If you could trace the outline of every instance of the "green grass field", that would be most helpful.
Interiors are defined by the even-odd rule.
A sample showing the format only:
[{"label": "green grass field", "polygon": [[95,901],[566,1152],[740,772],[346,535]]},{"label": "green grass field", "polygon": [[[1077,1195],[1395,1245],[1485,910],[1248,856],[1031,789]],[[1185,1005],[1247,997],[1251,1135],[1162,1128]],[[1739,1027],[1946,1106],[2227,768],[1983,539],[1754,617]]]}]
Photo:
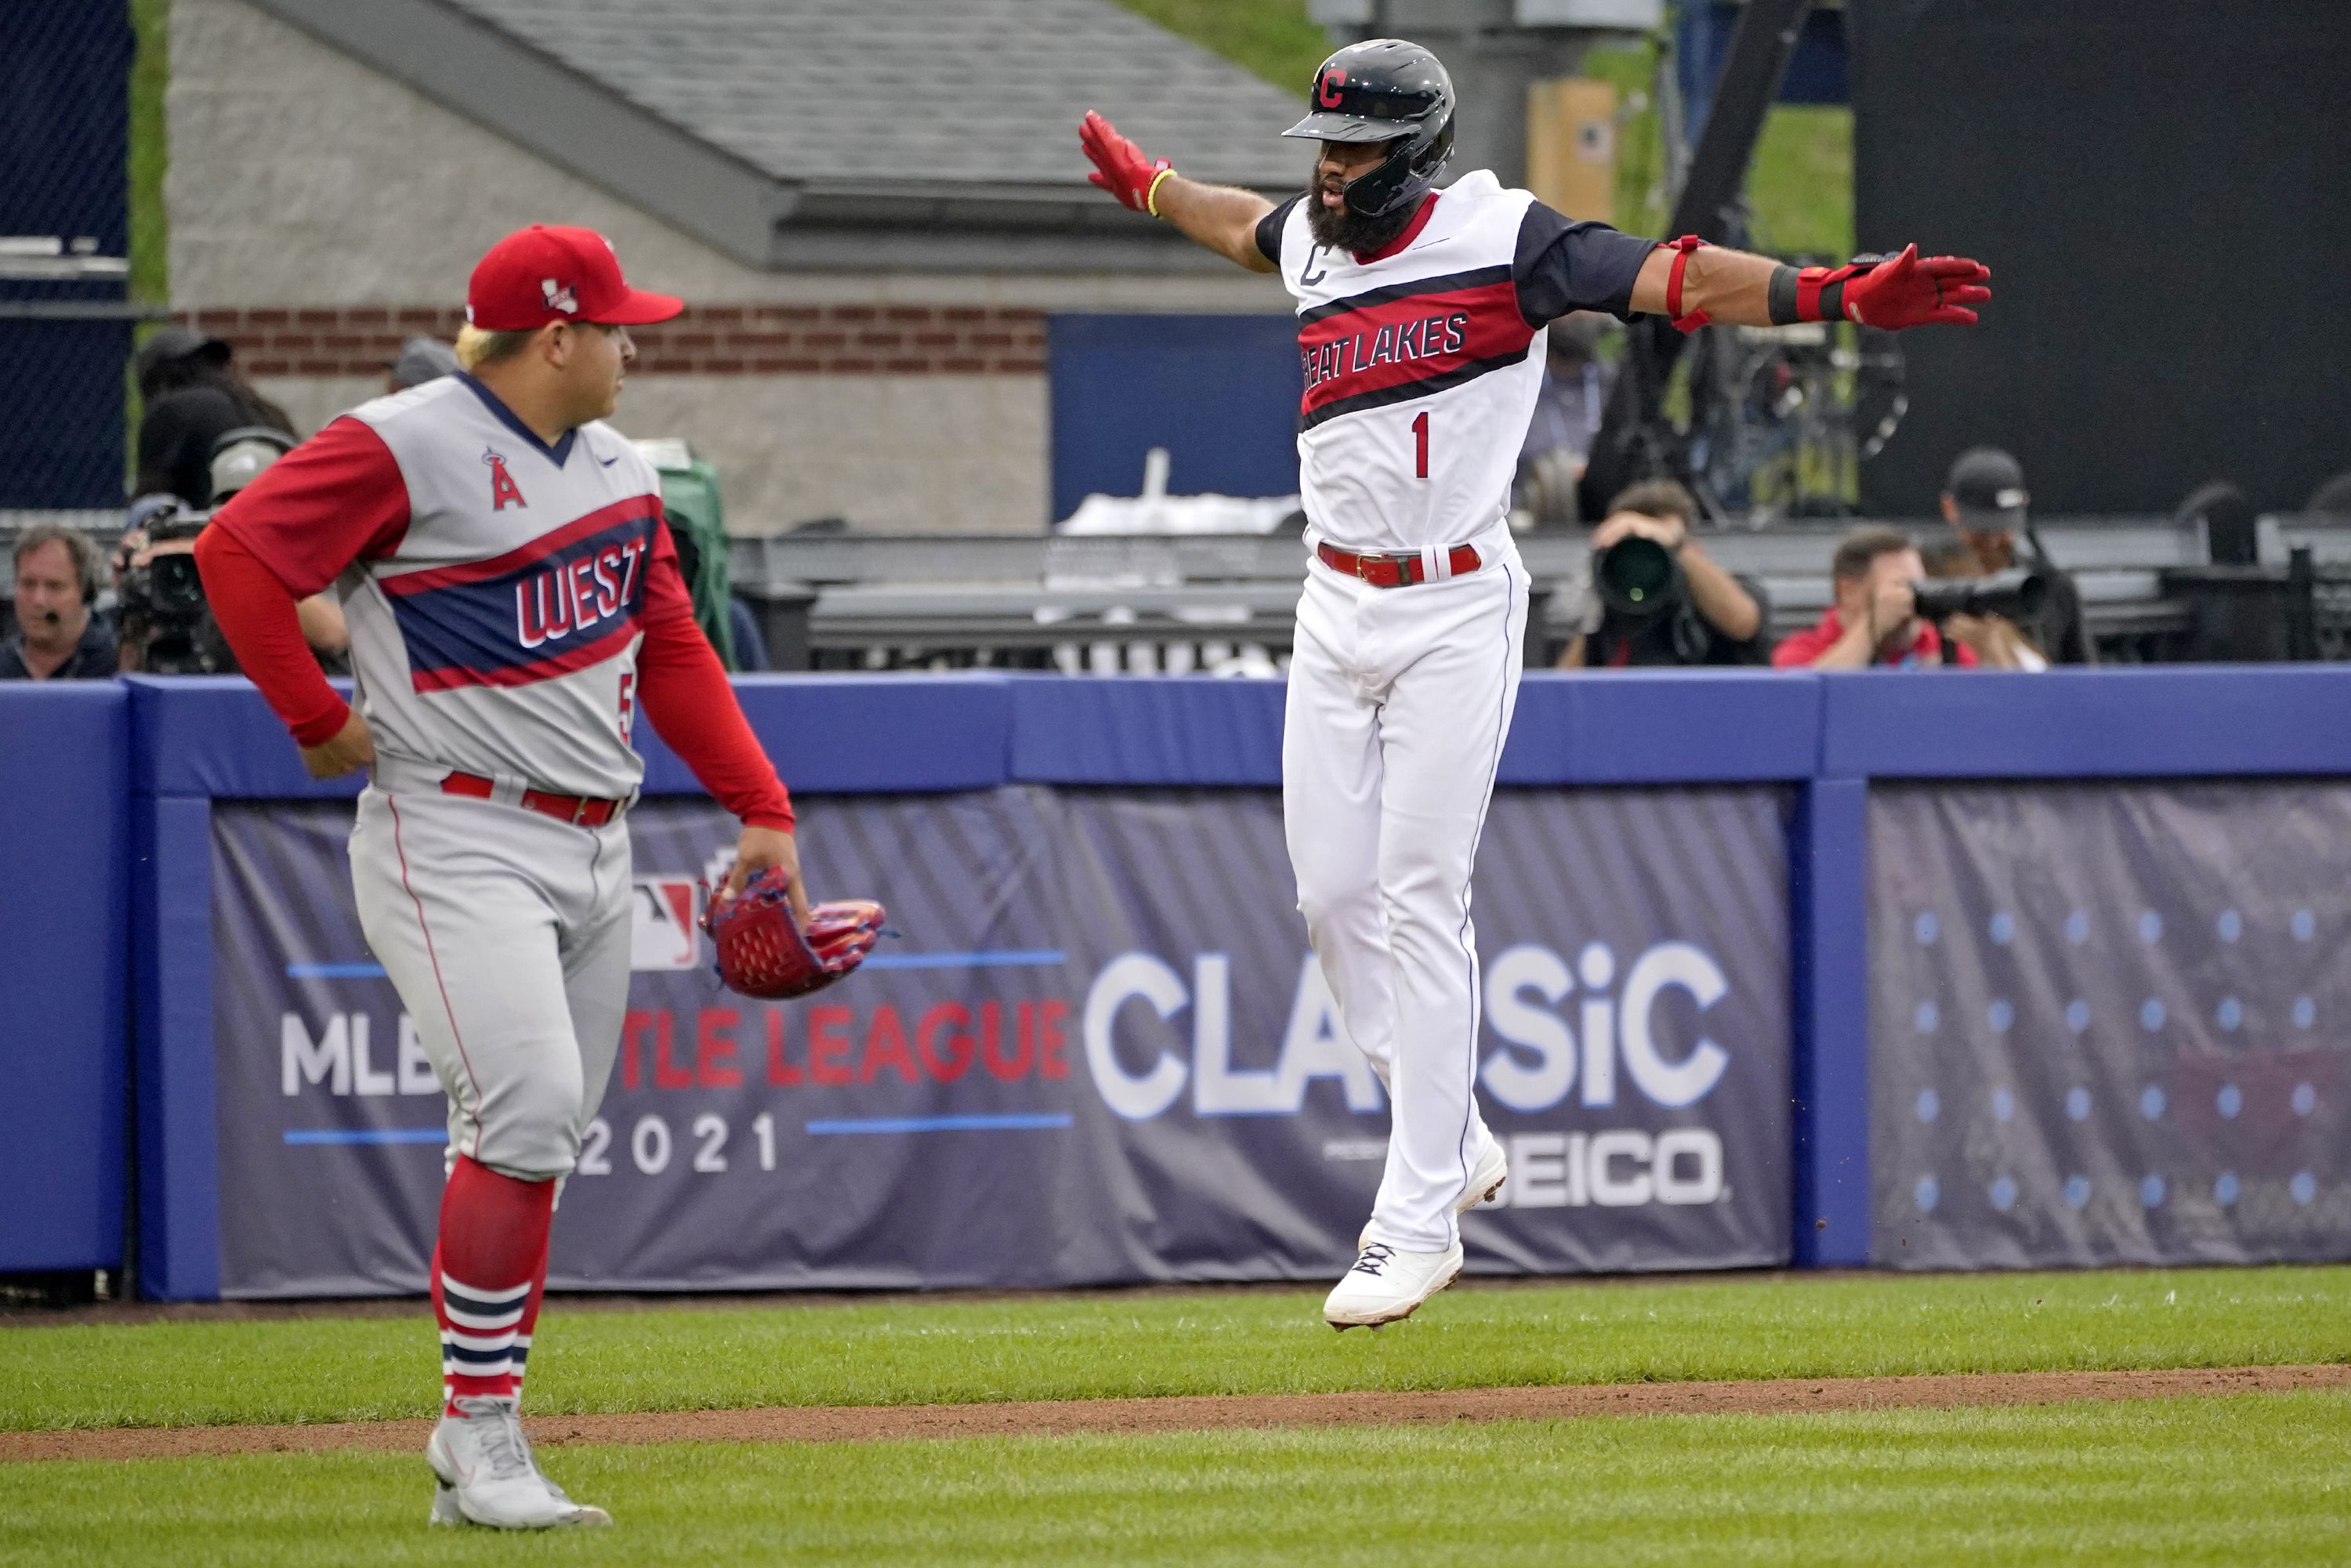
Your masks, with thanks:
[{"label": "green grass field", "polygon": [[[549,1449],[549,1469],[576,1494],[613,1510],[615,1530],[518,1541],[423,1527],[429,1488],[420,1458],[360,1452],[0,1465],[0,1564],[158,1558],[177,1563],[576,1562],[1493,1563],[2344,1562],[2351,1559],[2351,1394],[2312,1393],[2043,1406],[1777,1416],[1679,1416],[1561,1422],[800,1445],[665,1445]],[[1457,1290],[1382,1334],[1331,1334],[1306,1290],[594,1310],[552,1302],[536,1342],[528,1407],[542,1413],[1583,1383],[1904,1373],[2231,1365],[2351,1360],[2351,1268],[2277,1268],[2053,1275],[1786,1277]],[[339,1420],[429,1413],[435,1375],[432,1332],[415,1316],[0,1326],[0,1427]]]},{"label": "green grass field", "polygon": [[2296,1395],[2110,1405],[1782,1417],[1714,1416],[1475,1426],[790,1447],[672,1446],[549,1450],[550,1473],[615,1513],[612,1530],[524,1539],[428,1531],[423,1464],[406,1456],[353,1454],[0,1467],[0,1563],[156,1560],[184,1563],[842,1562],[1403,1564],[1466,1563],[2339,1563],[2351,1556],[2351,1395]]},{"label": "green grass field", "polygon": [[[1320,1292],[1253,1291],[642,1311],[568,1311],[557,1297],[535,1337],[528,1407],[545,1413],[1484,1386],[1894,1374],[2229,1365],[2351,1361],[2351,1269],[2274,1269],[2033,1275],[1730,1279],[1702,1282],[1550,1285],[1453,1291],[1389,1331],[1334,1335],[1319,1319]],[[429,1414],[438,1353],[428,1316],[406,1316],[0,1329],[0,1428],[322,1421]]]}]

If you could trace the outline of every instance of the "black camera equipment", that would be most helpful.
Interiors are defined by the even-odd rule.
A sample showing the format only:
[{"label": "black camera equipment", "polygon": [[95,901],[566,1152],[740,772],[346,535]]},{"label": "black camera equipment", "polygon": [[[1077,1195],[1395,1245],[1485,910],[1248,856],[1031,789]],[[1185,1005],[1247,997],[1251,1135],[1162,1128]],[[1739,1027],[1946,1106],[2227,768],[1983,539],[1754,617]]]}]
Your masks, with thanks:
[{"label": "black camera equipment", "polygon": [[1595,589],[1603,605],[1621,619],[1646,622],[1670,611],[1687,599],[1687,582],[1676,554],[1655,539],[1633,533],[1596,554],[1593,567]]},{"label": "black camera equipment", "polygon": [[2016,622],[2036,619],[2048,595],[2050,573],[2044,567],[2016,567],[1981,577],[1940,579],[1916,581],[1912,584],[1918,616],[1937,622],[1958,613],[1980,617],[1996,615]]},{"label": "black camera equipment", "polygon": [[[145,563],[124,570],[119,583],[120,622],[123,639],[137,650],[136,668],[149,674],[234,674],[236,664],[211,616],[193,553],[183,549],[152,555]],[[181,507],[154,516],[144,524],[148,549],[193,540],[210,522],[211,513]]]}]

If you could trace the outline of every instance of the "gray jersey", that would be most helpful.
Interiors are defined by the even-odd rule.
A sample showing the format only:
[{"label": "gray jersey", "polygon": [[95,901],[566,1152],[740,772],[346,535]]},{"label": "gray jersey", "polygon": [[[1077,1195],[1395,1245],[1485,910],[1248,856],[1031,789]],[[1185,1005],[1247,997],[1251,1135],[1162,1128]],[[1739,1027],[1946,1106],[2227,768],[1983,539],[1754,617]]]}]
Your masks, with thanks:
[{"label": "gray jersey", "polygon": [[666,552],[658,474],[609,424],[590,422],[548,446],[472,377],[450,376],[360,406],[281,462],[277,484],[256,486],[224,514],[238,538],[298,592],[329,570],[348,618],[359,705],[384,757],[588,797],[626,797],[639,785],[643,764],[630,744],[641,629],[657,547]]}]

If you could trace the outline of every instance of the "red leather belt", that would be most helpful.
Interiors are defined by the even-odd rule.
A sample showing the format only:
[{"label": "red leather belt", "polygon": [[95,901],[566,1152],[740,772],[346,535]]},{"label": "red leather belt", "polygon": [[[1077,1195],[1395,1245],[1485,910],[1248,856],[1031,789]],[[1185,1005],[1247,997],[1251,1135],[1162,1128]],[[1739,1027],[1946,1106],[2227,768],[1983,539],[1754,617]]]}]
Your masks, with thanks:
[{"label": "red leather belt", "polygon": [[[1318,558],[1335,570],[1382,589],[1407,586],[1426,580],[1423,559],[1418,553],[1358,555],[1322,542],[1317,546]],[[1483,562],[1474,548],[1467,544],[1452,547],[1446,555],[1451,576],[1462,576],[1479,570]]]},{"label": "red leather belt", "polygon": [[[618,815],[627,803],[623,800],[564,795],[527,789],[517,803],[528,809],[563,821],[592,828],[601,828]],[[444,778],[440,788],[446,794],[487,800],[493,797],[496,786],[491,779],[463,772],[452,772]]]}]

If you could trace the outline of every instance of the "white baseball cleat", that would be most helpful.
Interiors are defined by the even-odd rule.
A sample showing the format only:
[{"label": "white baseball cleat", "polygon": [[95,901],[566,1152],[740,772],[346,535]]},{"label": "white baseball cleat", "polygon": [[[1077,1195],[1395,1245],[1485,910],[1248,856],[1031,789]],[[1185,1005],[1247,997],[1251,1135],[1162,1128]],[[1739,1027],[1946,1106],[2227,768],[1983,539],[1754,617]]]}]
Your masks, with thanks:
[{"label": "white baseball cleat", "polygon": [[1461,1271],[1464,1252],[1458,1242],[1441,1251],[1411,1251],[1374,1241],[1363,1248],[1356,1261],[1326,1299],[1324,1318],[1336,1331],[1353,1326],[1374,1327],[1407,1317],[1430,1296],[1452,1284]]},{"label": "white baseball cleat", "polygon": [[[1494,1201],[1505,1184],[1508,1174],[1508,1162],[1502,1143],[1489,1132],[1467,1186],[1454,1207],[1457,1216]],[[1370,1244],[1370,1229],[1368,1221],[1357,1239],[1359,1250]]]},{"label": "white baseball cleat", "polygon": [[442,1415],[428,1442],[426,1457],[438,1482],[429,1520],[435,1526],[472,1523],[501,1530],[610,1525],[611,1516],[601,1509],[574,1502],[539,1471],[519,1422],[517,1404],[508,1398],[465,1397],[455,1401],[459,1416]]}]

